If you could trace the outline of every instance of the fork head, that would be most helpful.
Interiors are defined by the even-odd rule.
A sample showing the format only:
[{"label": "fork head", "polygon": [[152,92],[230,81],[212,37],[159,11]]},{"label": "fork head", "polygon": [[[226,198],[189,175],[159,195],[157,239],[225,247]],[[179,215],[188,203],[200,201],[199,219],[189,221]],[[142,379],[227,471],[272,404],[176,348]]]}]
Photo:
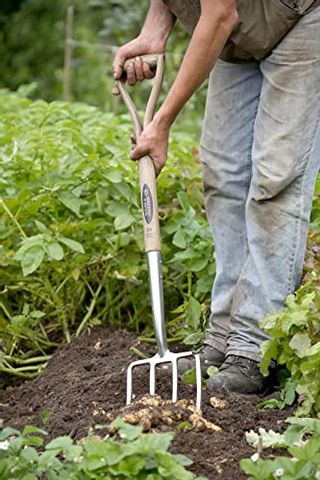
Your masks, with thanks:
[{"label": "fork head", "polygon": [[167,364],[171,365],[172,377],[172,402],[176,402],[178,394],[178,363],[179,359],[187,357],[194,357],[195,362],[196,380],[196,405],[200,410],[201,404],[201,390],[202,384],[201,371],[200,358],[199,354],[194,354],[192,351],[175,353],[168,350],[163,356],[157,354],[150,358],[132,362],[127,369],[127,397],[126,401],[127,405],[131,403],[132,399],[133,369],[140,366],[145,365],[149,365],[149,391],[150,395],[155,395],[156,375],[156,366],[163,364]]}]

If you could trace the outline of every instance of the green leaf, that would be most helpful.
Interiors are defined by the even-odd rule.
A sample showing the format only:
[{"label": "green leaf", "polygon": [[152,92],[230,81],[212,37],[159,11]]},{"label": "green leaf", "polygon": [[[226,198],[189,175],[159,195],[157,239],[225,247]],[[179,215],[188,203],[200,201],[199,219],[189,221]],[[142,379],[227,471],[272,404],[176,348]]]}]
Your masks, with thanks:
[{"label": "green leaf", "polygon": [[282,396],[284,401],[286,405],[291,405],[294,403],[296,396],[296,387],[297,385],[295,381],[293,381],[290,377],[286,383],[285,387],[284,388]]},{"label": "green leaf", "polygon": [[121,438],[124,439],[131,441],[139,437],[143,430],[143,428],[139,425],[131,425],[123,421],[122,418],[118,417],[111,423],[110,427],[117,429],[118,432]]},{"label": "green leaf", "polygon": [[127,214],[123,214],[115,218],[114,223],[115,228],[116,230],[125,229],[127,228],[134,223],[135,219],[130,213],[125,213]]},{"label": "green leaf", "polygon": [[65,237],[60,237],[59,235],[59,241],[66,245],[67,246],[72,250],[79,253],[85,253],[85,251],[82,245],[78,242],[72,239]]},{"label": "green leaf", "polygon": [[173,244],[182,249],[186,248],[186,241],[185,236],[182,230],[178,230],[175,234],[172,241],[173,241]]},{"label": "green leaf", "polygon": [[38,477],[35,475],[31,473],[29,473],[27,474],[20,479],[22,480],[38,480]]},{"label": "green leaf", "polygon": [[29,316],[34,319],[38,319],[42,318],[47,314],[44,312],[39,310],[35,310],[29,313],[31,314]]},{"label": "green leaf", "polygon": [[177,425],[175,429],[178,431],[181,430],[191,430],[193,427],[191,423],[187,421],[183,421],[178,424]]},{"label": "green leaf", "polygon": [[103,175],[106,179],[113,183],[120,183],[122,180],[122,176],[120,171],[113,169],[114,170],[109,170],[104,172]]},{"label": "green leaf", "polygon": [[39,457],[39,455],[35,449],[31,447],[27,446],[22,450],[21,455],[21,457],[28,461],[29,462],[33,463],[37,461]]},{"label": "green leaf", "polygon": [[61,245],[57,242],[51,242],[46,245],[46,251],[50,259],[58,260],[58,261],[63,259],[64,255],[64,251]]},{"label": "green leaf", "polygon": [[[87,440],[84,446],[85,451],[88,452],[86,463],[86,468],[93,470],[99,468],[99,464],[115,465],[123,458],[130,454],[130,447],[126,444],[118,444],[114,441],[110,440],[107,442],[99,442],[92,440]],[[140,440],[139,438],[136,442]]]},{"label": "green leaf", "polygon": [[183,343],[187,345],[196,345],[200,343],[203,339],[204,335],[202,331],[199,330],[188,335],[184,338]]},{"label": "green leaf", "polygon": [[129,209],[128,205],[123,204],[123,203],[112,201],[110,202],[109,202],[107,206],[106,211],[110,216],[115,217],[128,214],[129,213]]},{"label": "green leaf", "polygon": [[289,345],[296,353],[300,358],[304,357],[306,353],[306,351],[311,345],[311,341],[307,333],[298,333],[294,335],[290,341]]},{"label": "green leaf", "polygon": [[189,299],[187,313],[187,319],[188,323],[190,323],[194,329],[198,328],[200,324],[201,310],[201,306],[200,302],[193,297],[191,296]]},{"label": "green leaf", "polygon": [[23,430],[22,434],[23,436],[28,435],[35,433],[37,433],[43,435],[48,435],[48,433],[44,430],[34,426],[28,425],[26,425]]},{"label": "green leaf", "polygon": [[184,192],[179,192],[177,195],[178,200],[181,206],[185,213],[186,212],[190,209],[189,199],[188,195]]},{"label": "green leaf", "polygon": [[71,438],[68,436],[60,436],[49,442],[46,446],[46,450],[57,450],[61,451],[68,450],[71,445],[72,447],[73,442]]},{"label": "green leaf", "polygon": [[174,457],[181,465],[185,466],[189,466],[193,464],[193,461],[191,459],[184,455],[179,454],[175,454]]},{"label": "green leaf", "polygon": [[218,367],[212,366],[210,366],[209,368],[208,366],[207,373],[209,376],[210,377],[211,377],[216,374],[219,370]]},{"label": "green leaf", "polygon": [[196,371],[195,367],[184,372],[181,377],[183,382],[188,385],[195,385],[196,383]]},{"label": "green leaf", "polygon": [[169,432],[165,433],[160,433],[162,434],[154,433],[149,433],[145,434],[138,439],[135,444],[137,449],[144,448],[165,451],[167,451],[174,437],[174,432]]},{"label": "green leaf", "polygon": [[80,216],[80,210],[83,205],[87,203],[87,202],[79,198],[70,191],[59,191],[58,194],[58,198],[61,203],[67,208],[77,215],[79,218]]},{"label": "green leaf", "polygon": [[40,233],[45,233],[47,230],[46,226],[41,222],[37,220],[35,220],[35,224],[37,228]]},{"label": "green leaf", "polygon": [[28,238],[24,240],[21,246],[17,252],[15,256],[16,261],[17,260],[21,260],[23,257],[26,251],[27,251],[32,247],[39,246],[43,248],[45,247],[44,235],[40,234],[36,235]]},{"label": "green leaf", "polygon": [[26,276],[34,272],[41,264],[44,258],[44,253],[45,255],[44,249],[40,246],[34,246],[25,251],[21,259],[21,265],[23,272],[24,276]]},{"label": "green leaf", "polygon": [[190,271],[194,272],[198,272],[202,270],[206,267],[208,263],[208,259],[206,258],[205,258],[196,257],[192,259],[189,265]]},{"label": "green leaf", "polygon": [[136,454],[121,460],[117,466],[116,471],[117,474],[121,474],[131,479],[137,478],[139,473],[144,467],[145,463],[145,459],[140,456],[141,455]]},{"label": "green leaf", "polygon": [[20,432],[17,430],[10,427],[5,427],[0,433],[0,441],[6,440],[7,439],[12,436],[12,437],[19,436],[20,436]]},{"label": "green leaf", "polygon": [[251,475],[250,479],[259,479],[259,475],[258,477],[259,472],[259,468],[256,464],[256,463],[249,459],[244,459],[240,460],[240,467],[246,474]]},{"label": "green leaf", "polygon": [[278,447],[286,447],[287,444],[283,435],[273,431],[273,430],[266,431],[263,427],[258,429],[258,434],[252,430],[245,433],[248,443],[255,448],[257,448],[259,443],[259,439],[261,440],[261,444],[263,448]]}]

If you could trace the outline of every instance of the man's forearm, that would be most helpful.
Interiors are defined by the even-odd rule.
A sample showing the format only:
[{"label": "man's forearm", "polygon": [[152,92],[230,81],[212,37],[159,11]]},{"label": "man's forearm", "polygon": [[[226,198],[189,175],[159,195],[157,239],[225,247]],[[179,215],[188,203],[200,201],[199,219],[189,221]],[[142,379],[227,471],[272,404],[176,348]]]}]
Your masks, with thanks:
[{"label": "man's forearm", "polygon": [[232,9],[228,11],[218,8],[210,11],[211,15],[207,12],[203,12],[196,27],[178,74],[165,100],[156,117],[156,121],[162,123],[171,125],[180,111],[188,100],[201,84],[209,73],[218,57],[237,20],[237,11]]},{"label": "man's forearm", "polygon": [[147,42],[151,50],[156,49],[159,47],[163,50],[174,25],[176,18],[167,7],[162,0],[150,0],[150,6],[143,27],[139,36],[141,40]]}]

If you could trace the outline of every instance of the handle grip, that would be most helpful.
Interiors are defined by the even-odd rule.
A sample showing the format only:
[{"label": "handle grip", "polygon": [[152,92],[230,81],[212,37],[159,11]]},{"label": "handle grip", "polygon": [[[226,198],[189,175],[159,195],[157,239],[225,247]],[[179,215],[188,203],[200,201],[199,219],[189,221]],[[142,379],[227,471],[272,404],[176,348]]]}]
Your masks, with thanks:
[{"label": "handle grip", "polygon": [[146,252],[155,251],[161,251],[160,229],[158,213],[158,207],[156,185],[156,178],[154,165],[150,156],[144,156],[138,161],[140,191],[142,211],[144,234],[144,243]]},{"label": "handle grip", "polygon": [[[156,177],[154,165],[151,157],[147,155],[141,158],[138,163],[139,169],[139,177],[141,200],[143,215],[144,236],[145,252],[157,251],[161,251],[160,231],[156,186]],[[142,123],[136,108],[131,98],[122,81],[116,81],[116,85],[119,90],[133,121],[135,134],[137,138],[140,136],[144,126],[151,122],[162,85],[164,69],[164,55],[146,55],[141,57],[143,61],[147,61],[151,67],[153,64],[156,68],[156,73],[153,86],[150,95],[145,111],[144,122]],[[130,59],[125,62],[124,67],[130,63]]]},{"label": "handle grip", "polygon": [[[144,62],[148,64],[151,69],[152,70],[156,70],[158,63],[159,55],[155,54],[149,54],[145,55],[142,55],[138,57]],[[124,64],[123,66],[123,70],[126,72],[128,67],[132,61],[135,61],[135,57],[129,59],[127,59]]]}]

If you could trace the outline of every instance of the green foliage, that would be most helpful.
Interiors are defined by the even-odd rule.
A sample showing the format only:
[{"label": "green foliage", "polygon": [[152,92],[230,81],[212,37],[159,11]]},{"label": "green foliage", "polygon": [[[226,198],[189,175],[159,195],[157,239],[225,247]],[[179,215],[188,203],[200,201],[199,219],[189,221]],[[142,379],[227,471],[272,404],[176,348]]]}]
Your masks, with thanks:
[{"label": "green foliage", "polygon": [[[103,108],[108,111],[121,112],[126,111],[120,99],[111,95],[113,83],[112,64],[116,48],[133,39],[140,31],[149,3],[145,0],[123,2],[119,0],[59,0],[53,2],[40,2],[36,0],[17,0],[13,6],[8,1],[0,3],[0,86],[14,90],[18,88],[34,98],[40,97],[49,100],[62,99],[66,16],[67,6],[74,5],[74,17],[72,38],[72,58],[70,72],[70,86],[71,100],[84,102]],[[188,37],[178,22],[167,45],[166,72],[162,99],[175,77],[188,43]],[[191,99],[178,120],[193,137],[199,134],[205,100],[205,86]],[[134,90],[140,101],[140,105],[144,104],[148,94],[149,82],[138,83]]]},{"label": "green foliage", "polygon": [[311,228],[316,232],[320,232],[320,176],[319,176],[316,183],[314,196],[314,200],[313,207],[311,215]]},{"label": "green foliage", "polygon": [[66,480],[110,480],[114,479],[121,480],[129,479],[146,480],[160,480],[169,478],[171,480],[206,480],[197,478],[185,468],[192,463],[188,458],[182,455],[173,455],[168,452],[174,433],[150,434],[142,434],[141,427],[128,425],[119,419],[112,424],[118,430],[118,437],[103,439],[97,436],[87,437],[77,444],[68,436],[57,437],[42,448],[44,442],[43,436],[47,433],[35,427],[26,426],[22,433],[10,428],[1,428],[0,433],[0,470],[1,480],[49,480],[53,479]]},{"label": "green foliage", "polygon": [[[69,341],[72,335],[79,335],[86,327],[102,323],[131,327],[153,339],[146,264],[143,248],[142,224],[136,163],[129,161],[131,125],[127,116],[114,116],[82,104],[47,103],[43,101],[33,102],[19,95],[0,90],[0,156],[0,227],[1,244],[0,255],[1,277],[0,294],[1,370],[29,378],[39,373],[53,348],[64,338]],[[194,145],[189,136],[174,133],[172,137],[169,162],[158,180],[158,194],[162,232],[165,298],[169,334],[177,340],[196,343],[201,339],[214,273],[211,237],[203,211],[200,169],[194,158]]]},{"label": "green foliage", "polygon": [[281,410],[288,406],[292,406],[296,399],[296,390],[297,384],[295,380],[294,381],[287,369],[279,369],[277,373],[278,381],[281,388],[280,392],[279,399],[272,398],[258,403],[257,407],[261,409],[271,409],[276,408]]},{"label": "green foliage", "polygon": [[36,81],[38,90],[44,96],[52,99],[62,93],[61,70],[63,65],[64,39],[64,22],[68,0],[57,0],[53,2],[40,2],[33,0],[24,0],[16,11],[10,12],[6,11],[0,17],[1,26],[0,33],[0,57],[1,85],[15,90],[22,84]]},{"label": "green foliage", "polygon": [[267,432],[263,429],[259,429],[259,435],[252,432],[247,433],[247,439],[250,444],[260,450],[264,448],[287,448],[290,456],[278,456],[273,459],[262,459],[259,453],[255,453],[250,459],[243,459],[240,464],[241,468],[248,476],[247,480],[273,480],[278,478],[284,480],[304,480],[308,478],[316,480],[320,478],[320,419],[290,417],[287,421],[291,424],[284,434],[276,433],[272,431]]},{"label": "green foliage", "polygon": [[262,370],[266,375],[271,359],[275,360],[280,365],[285,365],[290,373],[301,402],[298,412],[299,415],[317,414],[320,410],[320,324],[319,320],[320,308],[320,286],[307,284],[297,291],[296,295],[289,296],[287,300],[287,309],[275,313],[267,317],[262,323],[263,328],[272,338],[260,346],[263,357],[261,365]]}]

